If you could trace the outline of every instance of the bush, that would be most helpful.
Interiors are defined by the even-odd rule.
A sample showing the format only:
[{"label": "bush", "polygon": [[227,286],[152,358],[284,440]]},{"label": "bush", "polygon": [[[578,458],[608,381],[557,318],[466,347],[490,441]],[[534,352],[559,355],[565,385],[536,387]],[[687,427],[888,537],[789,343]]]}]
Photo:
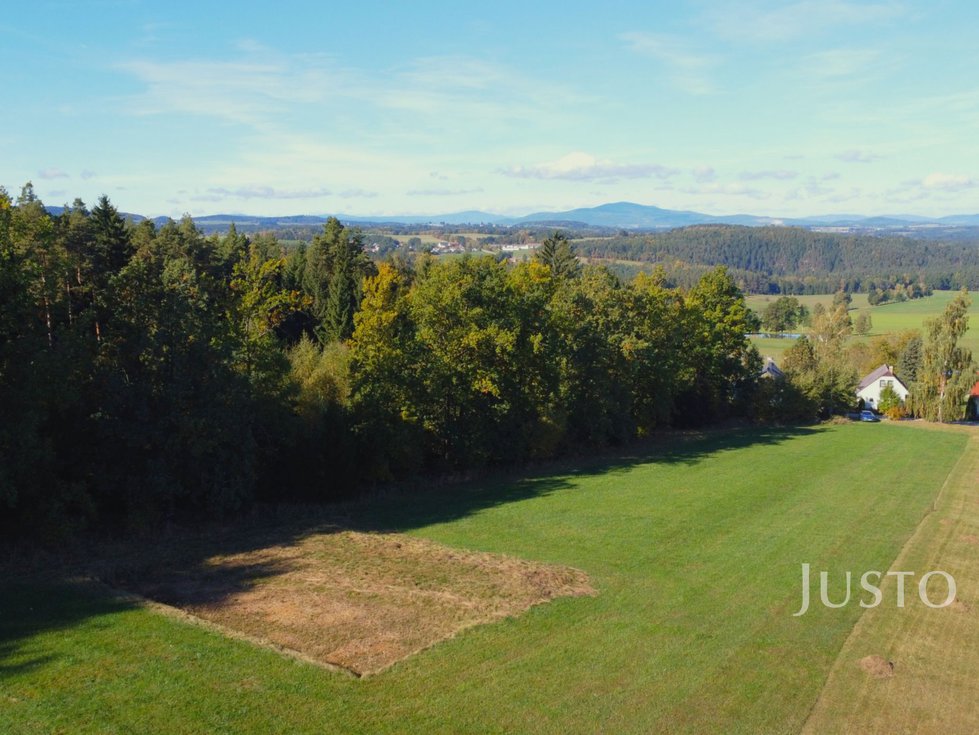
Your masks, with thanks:
[{"label": "bush", "polygon": [[879,411],[889,418],[896,420],[906,417],[907,413],[903,402],[892,386],[888,385],[882,390],[878,407]]}]

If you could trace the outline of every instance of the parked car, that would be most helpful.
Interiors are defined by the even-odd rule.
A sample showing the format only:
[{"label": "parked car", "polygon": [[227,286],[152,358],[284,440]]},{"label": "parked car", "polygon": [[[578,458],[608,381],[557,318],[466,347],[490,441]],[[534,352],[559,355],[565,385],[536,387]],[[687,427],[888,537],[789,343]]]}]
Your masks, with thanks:
[{"label": "parked car", "polygon": [[860,412],[859,420],[863,422],[879,422],[880,418],[871,410],[864,410]]}]

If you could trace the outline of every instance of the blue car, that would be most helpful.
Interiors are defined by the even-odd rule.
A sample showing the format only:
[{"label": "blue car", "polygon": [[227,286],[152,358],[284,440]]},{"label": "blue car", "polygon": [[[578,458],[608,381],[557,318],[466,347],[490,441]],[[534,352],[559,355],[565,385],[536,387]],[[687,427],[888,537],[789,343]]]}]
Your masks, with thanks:
[{"label": "blue car", "polygon": [[879,422],[880,418],[871,410],[864,410],[860,412],[860,416],[859,420],[863,422]]}]

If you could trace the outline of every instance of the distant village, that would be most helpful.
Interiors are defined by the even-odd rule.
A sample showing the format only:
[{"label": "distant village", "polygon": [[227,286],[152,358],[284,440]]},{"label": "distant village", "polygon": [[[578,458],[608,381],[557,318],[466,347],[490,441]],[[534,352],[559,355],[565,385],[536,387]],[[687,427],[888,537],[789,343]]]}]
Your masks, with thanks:
[{"label": "distant village", "polygon": [[[481,243],[472,245],[455,241],[413,242],[420,238],[410,238],[405,244],[410,252],[428,252],[436,256],[454,254],[461,254],[467,252],[499,252],[506,253],[531,252],[540,246],[538,242],[511,244],[493,245]],[[375,241],[368,244],[364,250],[374,254],[381,254],[385,248],[384,243]]]}]

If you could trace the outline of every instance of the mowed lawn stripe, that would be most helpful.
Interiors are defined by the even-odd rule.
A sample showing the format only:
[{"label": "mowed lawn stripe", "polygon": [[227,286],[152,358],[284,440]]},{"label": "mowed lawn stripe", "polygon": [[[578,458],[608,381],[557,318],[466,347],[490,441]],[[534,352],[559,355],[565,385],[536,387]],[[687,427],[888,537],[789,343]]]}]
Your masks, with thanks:
[{"label": "mowed lawn stripe", "polygon": [[[803,731],[807,733],[979,733],[979,700],[976,696],[976,683],[979,679],[979,430],[961,429],[971,433],[968,448],[951,473],[933,514],[927,517],[894,563],[894,570],[913,571],[917,575],[906,584],[904,609],[896,607],[896,583],[892,577],[882,588],[885,596],[882,606],[867,611],[851,634]],[[923,574],[933,570],[947,571],[956,580],[958,601],[948,608],[930,609],[918,600],[918,582]],[[876,655],[894,663],[893,675],[883,678],[870,677],[858,666],[862,658]],[[930,598],[937,604],[945,599],[947,587],[935,578],[929,585]]]},{"label": "mowed lawn stripe", "polygon": [[[10,647],[2,687],[19,701],[0,700],[0,715],[15,733],[50,729],[53,719],[84,731],[377,732],[798,732],[861,610],[855,606],[793,618],[800,601],[800,563],[831,570],[888,568],[927,511],[967,440],[959,434],[913,432],[885,424],[840,426],[780,432],[753,430],[719,432],[630,460],[582,462],[577,471],[439,489],[374,505],[358,519],[363,525],[405,531],[449,545],[571,565],[588,572],[598,597],[556,600],[518,617],[467,631],[366,680],[350,681],[139,610],[96,613],[77,622],[35,632],[22,621],[17,634],[2,633]],[[71,596],[24,590],[0,600],[0,625],[27,614],[17,601],[29,593],[51,605],[72,605]],[[103,684],[93,689],[85,683],[96,675]],[[96,715],[105,699],[114,705]]]}]

